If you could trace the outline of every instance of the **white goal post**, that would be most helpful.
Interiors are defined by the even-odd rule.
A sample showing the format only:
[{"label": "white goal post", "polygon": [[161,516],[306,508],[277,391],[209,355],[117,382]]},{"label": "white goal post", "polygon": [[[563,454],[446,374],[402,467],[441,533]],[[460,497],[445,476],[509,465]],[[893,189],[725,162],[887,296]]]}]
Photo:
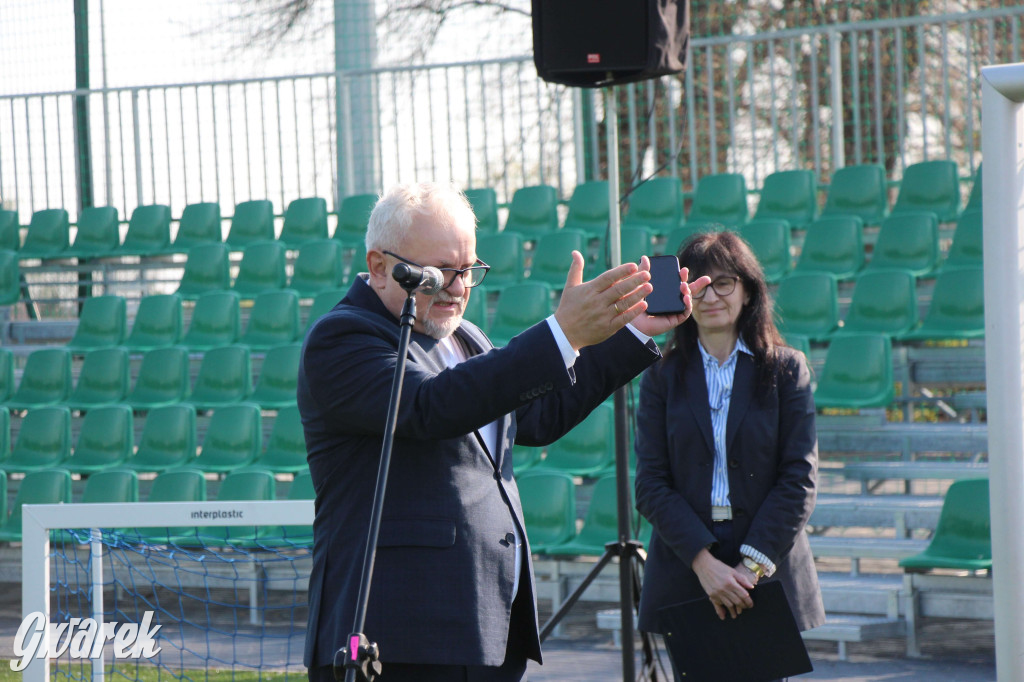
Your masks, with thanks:
[{"label": "white goal post", "polygon": [[982,68],[983,239],[986,358],[986,377],[990,478],[990,501],[997,678],[1002,682],[1024,682],[1024,586],[1021,579],[1021,568],[1024,564],[1024,369],[1021,364],[1024,350],[1024,150],[1024,63]]},{"label": "white goal post", "polygon": [[[310,500],[280,500],[272,501],[139,502],[135,503],[55,504],[23,506],[22,569],[22,607],[23,619],[38,611],[50,618],[50,529],[93,528],[93,540],[91,544],[92,590],[92,616],[102,628],[103,606],[102,546],[98,539],[98,529],[198,526],[272,526],[313,524],[314,502]],[[23,674],[26,682],[50,682],[50,659],[45,657],[31,659]],[[103,651],[97,659],[92,659],[93,681],[98,682],[103,678]],[[49,651],[49,629],[43,629],[40,650]]]}]

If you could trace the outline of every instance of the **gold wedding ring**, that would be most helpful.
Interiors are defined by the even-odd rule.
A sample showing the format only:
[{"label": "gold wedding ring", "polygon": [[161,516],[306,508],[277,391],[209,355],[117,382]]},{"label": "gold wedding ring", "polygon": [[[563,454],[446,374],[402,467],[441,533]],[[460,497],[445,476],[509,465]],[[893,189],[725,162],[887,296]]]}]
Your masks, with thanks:
[{"label": "gold wedding ring", "polygon": [[619,302],[615,301],[613,305],[617,315],[621,315],[623,313],[622,312],[619,308]]}]

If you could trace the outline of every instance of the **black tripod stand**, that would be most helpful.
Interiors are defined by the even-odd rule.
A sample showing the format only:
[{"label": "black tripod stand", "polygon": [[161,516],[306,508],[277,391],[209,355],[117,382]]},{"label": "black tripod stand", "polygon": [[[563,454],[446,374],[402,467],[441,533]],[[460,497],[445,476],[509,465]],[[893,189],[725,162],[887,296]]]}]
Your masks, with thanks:
[{"label": "black tripod stand", "polygon": [[422,273],[418,278],[405,263],[398,263],[393,272],[393,276],[407,293],[400,319],[400,333],[396,364],[385,427],[383,444],[370,523],[353,628],[345,647],[340,648],[335,654],[333,665],[335,680],[347,682],[373,682],[382,672],[377,645],[369,641],[362,632],[364,628],[382,513],[388,473],[390,463],[408,349],[416,315],[415,292],[421,287]]}]

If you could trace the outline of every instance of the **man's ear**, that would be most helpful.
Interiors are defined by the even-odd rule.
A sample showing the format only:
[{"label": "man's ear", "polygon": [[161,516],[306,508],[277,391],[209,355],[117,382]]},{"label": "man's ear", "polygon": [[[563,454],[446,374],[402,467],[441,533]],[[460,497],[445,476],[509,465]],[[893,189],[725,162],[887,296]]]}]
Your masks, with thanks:
[{"label": "man's ear", "polygon": [[[369,273],[371,286],[378,288],[383,287],[385,281],[387,276],[386,257],[382,252],[374,250],[367,251],[367,265]],[[358,264],[353,263],[353,268],[357,267]]]}]

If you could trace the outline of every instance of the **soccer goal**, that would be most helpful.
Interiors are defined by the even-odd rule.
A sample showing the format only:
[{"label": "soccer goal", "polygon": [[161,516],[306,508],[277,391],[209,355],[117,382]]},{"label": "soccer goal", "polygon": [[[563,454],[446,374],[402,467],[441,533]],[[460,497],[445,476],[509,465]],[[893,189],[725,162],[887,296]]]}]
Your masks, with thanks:
[{"label": "soccer goal", "polygon": [[66,680],[137,679],[146,667],[157,668],[171,679],[206,679],[208,671],[220,669],[254,674],[258,679],[271,672],[302,679],[307,675],[302,663],[307,611],[306,591],[311,563],[313,500],[277,501],[165,502],[32,505],[23,506],[22,585],[23,620],[16,637],[12,668],[22,667],[27,682],[49,682],[53,667]]}]

